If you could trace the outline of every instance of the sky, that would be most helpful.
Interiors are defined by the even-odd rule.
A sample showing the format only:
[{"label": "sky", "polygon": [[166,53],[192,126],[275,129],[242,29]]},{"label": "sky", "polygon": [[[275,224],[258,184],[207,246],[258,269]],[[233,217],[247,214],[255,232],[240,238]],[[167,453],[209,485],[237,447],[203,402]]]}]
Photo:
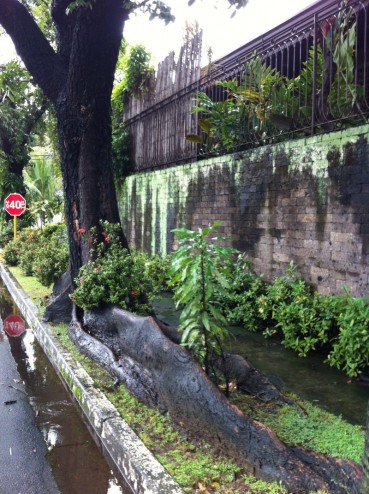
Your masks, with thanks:
[{"label": "sky", "polygon": [[[196,0],[192,6],[188,7],[187,0],[163,0],[172,8],[172,12],[176,17],[176,21],[168,25],[159,20],[149,21],[148,16],[141,13],[131,15],[125,26],[124,35],[130,45],[143,44],[153,56],[153,61],[155,65],[164,59],[169,52],[173,50],[177,55],[182,44],[185,23],[197,21],[203,30],[203,54],[210,46],[213,51],[213,60],[220,58],[290,18],[316,1],[314,0],[250,0],[246,7],[237,11],[236,15],[232,18],[227,0]],[[10,40],[0,40],[0,64],[6,62],[15,53]]]},{"label": "sky", "polygon": [[176,17],[176,22],[166,25],[160,20],[149,21],[147,15],[142,14],[132,15],[125,25],[124,36],[130,45],[143,44],[153,56],[155,63],[161,62],[172,49],[177,55],[183,39],[184,28],[186,20],[190,22],[197,20],[203,31],[203,54],[207,51],[208,47],[212,47],[214,60],[221,58],[251,40],[275,27],[290,18],[315,2],[315,0],[250,0],[247,6],[237,11],[236,15],[232,18],[227,0],[196,0],[192,6],[188,7],[187,0],[164,0],[172,8],[172,12]]}]

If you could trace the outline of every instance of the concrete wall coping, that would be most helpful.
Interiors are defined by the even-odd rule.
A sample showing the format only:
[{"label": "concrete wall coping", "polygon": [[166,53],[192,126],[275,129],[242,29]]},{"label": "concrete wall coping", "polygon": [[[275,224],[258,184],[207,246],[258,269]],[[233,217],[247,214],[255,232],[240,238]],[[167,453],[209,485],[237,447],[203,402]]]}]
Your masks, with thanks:
[{"label": "concrete wall coping", "polygon": [[53,333],[49,325],[39,320],[37,313],[37,308],[32,300],[23,290],[4,265],[0,263],[0,275],[3,281],[25,319],[34,333],[43,350],[61,379],[72,395],[89,427],[96,442],[115,471],[122,477],[134,494],[183,494],[182,490],[129,426],[121,417],[117,410],[101,391],[97,389],[92,379],[78,361],[64,349]]}]

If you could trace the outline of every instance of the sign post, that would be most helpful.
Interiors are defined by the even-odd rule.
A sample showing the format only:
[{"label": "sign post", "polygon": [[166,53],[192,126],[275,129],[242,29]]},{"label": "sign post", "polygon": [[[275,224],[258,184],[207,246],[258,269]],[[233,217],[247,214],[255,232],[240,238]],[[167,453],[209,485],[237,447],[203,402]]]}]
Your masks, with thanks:
[{"label": "sign post", "polygon": [[14,240],[16,239],[17,233],[17,217],[24,213],[26,206],[26,201],[22,195],[18,193],[10,193],[6,198],[4,202],[4,208],[9,215],[13,216],[14,226]]}]

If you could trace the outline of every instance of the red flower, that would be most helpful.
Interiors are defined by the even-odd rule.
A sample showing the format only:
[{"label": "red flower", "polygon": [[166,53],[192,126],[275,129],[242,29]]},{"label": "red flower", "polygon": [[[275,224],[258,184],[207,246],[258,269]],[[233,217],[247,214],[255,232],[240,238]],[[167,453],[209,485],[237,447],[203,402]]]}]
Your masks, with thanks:
[{"label": "red flower", "polygon": [[108,243],[109,243],[111,239],[109,238],[111,237],[106,237],[104,241]]},{"label": "red flower", "polygon": [[131,290],[131,296],[136,297],[138,295],[138,291],[133,290],[132,292]]},{"label": "red flower", "polygon": [[37,266],[36,268],[36,272],[40,272],[41,269],[40,266]]},{"label": "red flower", "polygon": [[100,234],[102,234],[102,236],[106,237],[106,232],[104,231]]},{"label": "red flower", "polygon": [[87,230],[83,228],[79,228],[78,231],[79,234],[84,234],[86,231]]},{"label": "red flower", "polygon": [[335,20],[335,18],[336,17],[332,16],[329,18],[324,20],[322,24],[322,34],[325,39],[329,30],[333,24]]}]

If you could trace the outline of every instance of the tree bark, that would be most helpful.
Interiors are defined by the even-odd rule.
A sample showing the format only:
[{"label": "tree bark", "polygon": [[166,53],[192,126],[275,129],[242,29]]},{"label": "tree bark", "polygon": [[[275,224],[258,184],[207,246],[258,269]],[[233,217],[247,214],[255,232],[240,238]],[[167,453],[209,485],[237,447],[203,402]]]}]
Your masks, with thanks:
[{"label": "tree bark", "polygon": [[[65,84],[55,104],[57,115],[59,140],[64,188],[65,212],[68,226],[71,258],[71,276],[73,282],[81,266],[88,261],[92,242],[91,228],[99,228],[99,220],[106,220],[113,224],[120,222],[111,165],[111,107],[110,103],[115,67],[123,30],[124,13],[121,2],[109,1],[96,1],[93,9],[80,9],[75,15],[75,25],[74,30],[78,29],[78,37],[74,36],[70,51],[70,57],[73,61],[73,70],[69,71]],[[59,23],[59,32],[63,40],[65,23]],[[129,246],[122,233],[122,245]],[[79,233],[85,231],[83,235]]]},{"label": "tree bark", "polygon": [[[262,424],[242,414],[240,410],[233,406],[209,379],[187,350],[167,337],[152,317],[139,317],[113,306],[102,310],[85,313],[86,334],[77,321],[72,322],[70,329],[71,337],[82,350],[101,361],[99,354],[109,352],[109,359],[104,356],[102,362],[111,362],[110,372],[117,376],[116,368],[128,358],[129,365],[125,365],[124,382],[131,380],[129,367],[133,369],[133,379],[129,386],[131,391],[135,393],[134,374],[151,376],[148,381],[142,379],[139,388],[140,399],[145,399],[147,382],[152,393],[148,403],[169,412],[170,416],[179,426],[207,440],[215,446],[243,463],[248,470],[259,478],[270,481],[275,480],[281,481],[293,494],[304,493],[321,489],[337,494],[346,494],[347,490],[352,494],[359,494],[361,474],[360,466],[350,461],[329,458],[298,447],[288,447],[280,441],[272,431]],[[96,339],[103,344],[101,348]]]}]

